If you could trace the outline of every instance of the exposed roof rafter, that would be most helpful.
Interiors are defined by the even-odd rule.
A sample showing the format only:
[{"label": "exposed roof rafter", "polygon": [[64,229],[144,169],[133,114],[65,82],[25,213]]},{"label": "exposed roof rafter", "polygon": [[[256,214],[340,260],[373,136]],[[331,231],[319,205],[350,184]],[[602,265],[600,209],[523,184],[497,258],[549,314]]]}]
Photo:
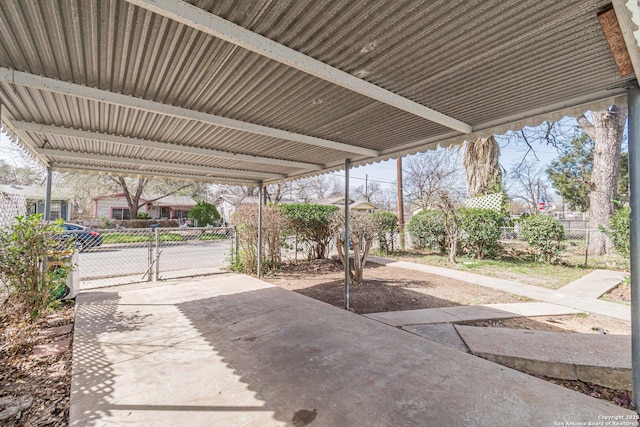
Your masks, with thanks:
[{"label": "exposed roof rafter", "polygon": [[150,112],[188,120],[192,120],[251,133],[321,147],[373,157],[379,155],[378,151],[325,139],[246,122],[153,101],[112,92],[40,76],[0,67],[0,81],[13,84],[91,100]]},{"label": "exposed roof rafter", "polygon": [[57,162],[51,164],[52,168],[57,171],[72,171],[80,173],[87,172],[113,174],[127,176],[132,176],[139,175],[154,178],[159,177],[174,178],[197,181],[216,182],[224,182],[236,185],[256,185],[261,181],[245,180],[239,178],[223,177],[210,177],[205,175],[195,174],[180,174],[164,172],[152,171],[141,169],[133,169],[83,165],[79,165],[72,163]]},{"label": "exposed roof rafter", "polygon": [[49,135],[65,136],[130,146],[135,146],[143,148],[152,148],[179,153],[203,155],[208,157],[229,159],[273,165],[302,169],[313,170],[321,170],[324,165],[263,157],[241,154],[211,149],[188,146],[156,141],[89,131],[21,121],[12,121],[12,127],[25,131]]},{"label": "exposed roof rafter", "polygon": [[470,125],[368,82],[281,44],[180,0],[127,0],[128,2],[193,28],[304,72],[378,101],[458,131],[464,133],[469,133],[473,130]]},{"label": "exposed roof rafter", "polygon": [[37,149],[38,152],[47,156],[51,156],[62,157],[71,159],[105,161],[125,164],[167,168],[182,170],[188,172],[202,172],[208,174],[220,174],[224,176],[254,177],[260,179],[266,179],[270,178],[277,179],[286,177],[285,175],[279,174],[232,169],[196,165],[192,165],[151,160],[139,159],[117,156],[89,153],[83,153],[65,150],[53,149]]}]

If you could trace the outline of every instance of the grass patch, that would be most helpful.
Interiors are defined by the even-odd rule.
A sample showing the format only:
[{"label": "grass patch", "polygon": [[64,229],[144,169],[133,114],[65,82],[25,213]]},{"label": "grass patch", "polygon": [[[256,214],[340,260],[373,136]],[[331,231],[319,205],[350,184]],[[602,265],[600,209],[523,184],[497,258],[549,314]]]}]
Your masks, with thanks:
[{"label": "grass patch", "polygon": [[[153,242],[154,236],[147,234],[143,234],[123,233],[118,232],[112,233],[103,234],[103,244],[116,244],[149,242],[150,238]],[[159,236],[159,240],[163,242],[170,241],[184,241],[185,239],[182,235],[174,233],[161,233]]]},{"label": "grass patch", "polygon": [[582,266],[550,265],[533,261],[528,253],[514,250],[507,252],[500,260],[488,259],[481,260],[458,257],[458,264],[455,268],[449,263],[448,256],[435,253],[413,252],[397,252],[389,256],[408,261],[441,267],[452,268],[489,276],[552,289],[557,289],[585,275],[593,270]]},{"label": "grass patch", "polygon": [[197,236],[197,240],[205,241],[218,240],[224,240],[228,238],[229,236],[225,234],[209,233],[204,233]]}]

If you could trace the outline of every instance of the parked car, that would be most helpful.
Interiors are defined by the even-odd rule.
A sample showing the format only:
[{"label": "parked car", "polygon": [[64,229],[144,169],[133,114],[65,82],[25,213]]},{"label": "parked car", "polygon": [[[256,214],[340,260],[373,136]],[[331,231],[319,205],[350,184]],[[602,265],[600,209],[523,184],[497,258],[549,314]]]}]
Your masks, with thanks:
[{"label": "parked car", "polygon": [[65,231],[61,234],[61,238],[65,240],[69,239],[73,239],[75,248],[80,252],[90,248],[101,246],[103,242],[103,238],[100,233],[88,227],[76,224],[69,223],[65,223],[61,226]]}]

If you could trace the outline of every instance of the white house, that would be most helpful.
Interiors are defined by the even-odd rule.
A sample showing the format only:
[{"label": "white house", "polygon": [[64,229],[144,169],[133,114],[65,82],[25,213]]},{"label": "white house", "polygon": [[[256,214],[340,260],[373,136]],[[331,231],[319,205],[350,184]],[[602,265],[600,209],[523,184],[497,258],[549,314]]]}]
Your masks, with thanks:
[{"label": "white house", "polygon": [[[8,204],[7,208],[9,208],[18,215],[24,214],[29,215],[37,213],[44,213],[44,206],[46,190],[45,186],[34,186],[9,184],[11,185],[0,185],[0,191],[3,195],[3,199]],[[71,211],[71,202],[69,198],[52,191],[50,210],[50,219],[54,220],[59,219],[69,220]],[[11,204],[18,204],[15,206],[9,206],[9,200],[12,200]]]},{"label": "white house", "polygon": [[[189,210],[195,206],[196,202],[193,198],[186,196],[178,196],[172,195],[161,197],[144,193],[140,199],[140,207],[138,212],[147,212],[152,219],[180,219],[187,218]],[[94,218],[97,219],[103,216],[111,219],[120,220],[135,219],[137,214],[132,215],[124,193],[109,195],[94,198]]]}]

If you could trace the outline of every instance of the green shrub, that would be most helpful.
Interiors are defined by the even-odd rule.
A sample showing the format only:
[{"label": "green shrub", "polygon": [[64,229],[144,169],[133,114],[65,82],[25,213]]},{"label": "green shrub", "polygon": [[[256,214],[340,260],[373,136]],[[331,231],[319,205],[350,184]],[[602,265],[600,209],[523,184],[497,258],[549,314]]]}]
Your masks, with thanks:
[{"label": "green shrub", "polygon": [[220,219],[220,215],[214,205],[205,201],[199,201],[189,212],[188,217],[193,220],[197,221],[198,227],[204,227],[208,225],[214,226],[218,225]]},{"label": "green shrub", "polygon": [[539,260],[548,263],[555,261],[563,248],[561,242],[564,238],[564,228],[560,222],[555,218],[538,214],[533,215],[520,219],[520,231],[522,236],[526,241],[530,247],[537,251]]},{"label": "green shrub", "polygon": [[116,221],[107,217],[103,215],[101,215],[98,219],[98,228],[103,229],[111,229],[116,228]]},{"label": "green shrub", "polygon": [[605,232],[613,241],[616,249],[622,256],[629,256],[630,252],[630,209],[627,207],[622,207],[615,211],[610,220],[610,228]]},{"label": "green shrub", "polygon": [[151,216],[146,212],[138,212],[136,217],[138,218],[136,219],[151,219]]},{"label": "green shrub", "polygon": [[332,206],[311,204],[286,204],[278,206],[290,223],[291,228],[296,231],[302,240],[310,244],[309,259],[322,259],[327,257],[330,242],[332,235],[332,231],[331,227],[334,214],[340,209],[336,206]]},{"label": "green shrub", "polygon": [[427,249],[439,251],[441,253],[445,253],[447,246],[447,234],[445,224],[445,217],[443,211],[431,210],[424,210],[413,216],[409,222],[407,227],[412,240],[413,246],[419,249]]},{"label": "green shrub", "polygon": [[54,301],[55,295],[66,282],[66,277],[71,268],[64,259],[72,253],[73,239],[62,239],[58,237],[63,232],[61,225],[64,221],[60,220],[50,223],[43,221],[41,213],[25,217],[16,217],[16,223],[0,231],[0,281],[6,288],[9,297],[6,301],[14,306],[12,311],[18,316],[28,315],[33,319],[40,317]]},{"label": "green shrub", "polygon": [[398,217],[391,212],[377,212],[373,214],[378,227],[378,237],[381,251],[384,251],[387,255],[393,248],[394,237],[398,234]]},{"label": "green shrub", "polygon": [[483,259],[487,256],[492,257],[496,257],[499,253],[499,241],[501,234],[501,228],[504,223],[504,219],[501,213],[491,209],[469,208],[463,208],[456,211],[462,236],[461,243],[465,253],[475,258]]}]

